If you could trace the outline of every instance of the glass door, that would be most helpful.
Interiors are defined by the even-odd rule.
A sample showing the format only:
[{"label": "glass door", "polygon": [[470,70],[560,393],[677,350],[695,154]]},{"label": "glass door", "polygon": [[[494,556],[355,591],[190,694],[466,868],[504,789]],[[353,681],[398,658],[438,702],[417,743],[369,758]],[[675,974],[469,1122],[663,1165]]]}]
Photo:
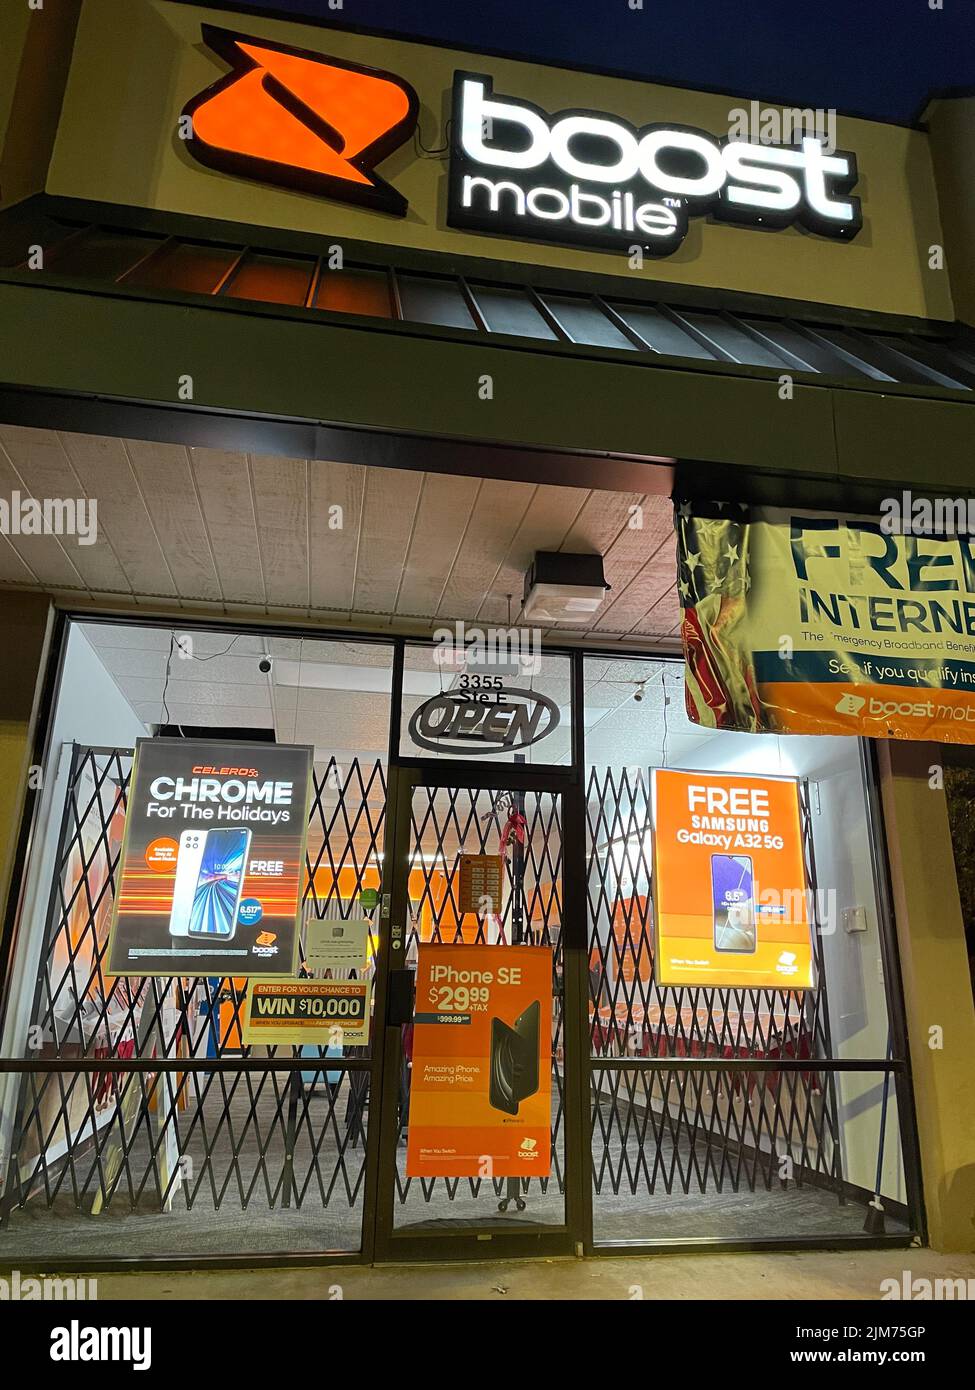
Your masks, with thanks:
[{"label": "glass door", "polygon": [[466,1254],[495,1255],[568,1252],[582,1239],[577,1200],[583,1149],[578,1143],[578,1047],[565,1019],[582,1017],[577,982],[567,981],[564,944],[563,791],[522,768],[456,766],[399,770],[392,831],[388,943],[389,967],[385,1020],[377,1259],[458,1258]]}]

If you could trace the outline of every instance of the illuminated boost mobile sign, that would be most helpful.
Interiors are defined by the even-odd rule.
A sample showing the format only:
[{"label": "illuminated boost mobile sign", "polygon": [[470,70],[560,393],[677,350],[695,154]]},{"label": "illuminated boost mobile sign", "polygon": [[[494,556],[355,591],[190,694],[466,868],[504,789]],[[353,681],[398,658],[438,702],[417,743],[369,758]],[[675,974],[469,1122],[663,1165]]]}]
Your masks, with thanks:
[{"label": "illuminated boost mobile sign", "polygon": [[852,239],[863,226],[859,198],[843,196],[857,183],[857,164],[853,153],[827,150],[820,138],[804,137],[796,147],[718,138],[692,127],[658,123],[635,128],[621,118],[585,110],[567,110],[551,115],[528,101],[494,96],[490,77],[462,72],[455,73],[448,220],[451,226],[518,237],[614,248],[638,243],[652,256],[673,254],[686,237],[689,217],[707,214],[721,220],[766,229],[779,229],[797,223],[823,236]]}]

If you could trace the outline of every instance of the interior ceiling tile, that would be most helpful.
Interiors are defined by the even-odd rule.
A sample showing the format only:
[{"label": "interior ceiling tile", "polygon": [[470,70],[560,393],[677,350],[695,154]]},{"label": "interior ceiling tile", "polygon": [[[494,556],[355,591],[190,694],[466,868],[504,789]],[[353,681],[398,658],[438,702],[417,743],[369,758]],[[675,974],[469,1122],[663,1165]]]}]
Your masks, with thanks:
[{"label": "interior ceiling tile", "polygon": [[168,651],[170,646],[171,632],[169,628],[161,627],[143,627],[136,624],[120,624],[97,622],[88,622],[83,625],[85,635],[94,647],[109,648]]},{"label": "interior ceiling tile", "polygon": [[438,615],[447,619],[468,618],[478,612],[496,577],[502,560],[515,536],[535,493],[534,485],[486,479],[481,482],[480,489],[441,600]]},{"label": "interior ceiling tile", "polygon": [[366,472],[364,466],[312,460],[309,466],[309,494],[310,504],[309,527],[310,602],[312,607],[349,610],[352,606]]},{"label": "interior ceiling tile", "polygon": [[393,647],[383,642],[358,643],[337,640],[332,642],[314,644],[313,655],[318,659],[342,663],[353,662],[360,665],[392,669],[393,661]]},{"label": "interior ceiling tile", "polygon": [[190,459],[200,499],[203,516],[223,594],[230,594],[242,601],[264,604],[268,601],[263,577],[248,457],[244,453],[205,448],[191,448]]},{"label": "interior ceiling tile", "polygon": [[[190,704],[203,708],[231,705],[241,708],[270,710],[270,696],[267,686],[223,683],[213,684],[182,680],[171,671],[169,684],[166,690],[166,703],[171,706],[175,704]],[[163,698],[165,679],[157,676],[132,676],[120,675],[116,682],[129,702],[145,702]]]},{"label": "interior ceiling tile", "polygon": [[[266,654],[266,637],[259,633],[237,633],[176,626],[165,629],[168,650],[170,636],[174,644],[174,661],[186,662],[200,659],[193,666],[205,671],[215,669],[216,663],[209,660],[231,654],[236,658],[253,658],[255,667],[258,660]],[[179,656],[180,649],[188,654],[184,657]]]},{"label": "interior ceiling tile", "polygon": [[251,463],[262,563],[268,605],[298,606],[307,607],[309,599],[308,524],[308,465],[306,460],[260,456],[254,456]]},{"label": "interior ceiling tile", "polygon": [[[170,662],[170,677],[173,682],[215,685],[233,684],[240,686],[250,685],[266,688],[269,676],[259,670],[260,655],[249,655],[245,653],[236,653],[205,655],[194,647],[195,658],[180,657],[178,648]],[[180,634],[180,643],[186,639]]]},{"label": "interior ceiling tile", "polygon": [[160,704],[156,704],[150,722],[156,725],[166,723],[181,726],[208,728],[237,728],[274,729],[271,711],[248,706],[203,705],[189,702],[167,700],[168,719],[164,714]]},{"label": "interior ceiling tile", "polygon": [[471,516],[479,485],[479,479],[446,475],[426,475],[396,605],[396,613],[431,618],[438,612],[441,598]]},{"label": "interior ceiling tile", "polygon": [[374,695],[359,696],[351,700],[340,698],[342,692],[331,692],[335,698],[329,702],[328,713],[316,712],[309,708],[299,708],[296,719],[289,726],[296,741],[321,745],[330,751],[334,747],[345,747],[376,752],[385,757],[388,746],[389,701]]},{"label": "interior ceiling tile", "polygon": [[124,442],[120,439],[62,432],[58,437],[88,496],[97,498],[99,534],[103,530],[125,573],[127,587],[138,593],[171,596],[177,595],[176,584],[139,488]]},{"label": "interior ceiling tile", "polygon": [[177,627],[174,631],[181,642],[185,644],[189,640],[192,644],[190,649],[197,655],[206,656],[231,652],[236,656],[254,656],[259,658],[266,653],[267,638],[259,633],[237,633],[222,631],[203,631],[197,632],[192,629],[181,629]]},{"label": "interior ceiling tile", "polygon": [[384,642],[363,642],[297,637],[270,636],[266,639],[268,655],[275,659],[284,659],[313,664],[320,663],[354,664],[367,667],[392,667],[392,647]]},{"label": "interior ceiling tile", "polygon": [[[154,687],[161,691],[166,674],[168,645],[166,649],[127,647],[114,648],[96,647],[99,655],[117,684],[124,678],[144,678],[155,683]],[[91,628],[85,625],[84,630],[86,636],[90,636]],[[146,698],[152,696],[150,691]]]},{"label": "interior ceiling tile", "polygon": [[188,599],[220,600],[222,595],[186,448],[182,446],[135,440],[126,442],[130,459],[152,521],[175,578],[179,595]]}]

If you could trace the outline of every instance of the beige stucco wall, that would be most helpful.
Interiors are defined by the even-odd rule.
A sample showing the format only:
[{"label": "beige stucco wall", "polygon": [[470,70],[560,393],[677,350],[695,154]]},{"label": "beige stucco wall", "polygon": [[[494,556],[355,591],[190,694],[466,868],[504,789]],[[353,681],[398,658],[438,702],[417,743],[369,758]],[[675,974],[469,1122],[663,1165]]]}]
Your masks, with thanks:
[{"label": "beige stucco wall", "polygon": [[975,96],[938,99],[926,113],[945,240],[946,264],[957,316],[968,324],[975,326]]},{"label": "beige stucco wall", "polygon": [[954,866],[945,793],[937,787],[940,751],[937,745],[888,742],[880,744],[883,806],[887,830],[917,1114],[930,1242],[937,1250],[975,1251],[975,1015],[964,931]]},{"label": "beige stucco wall", "polygon": [[0,209],[19,202],[44,188],[69,64],[81,0],[48,0],[42,10],[28,8],[27,0],[5,0],[0,9]]},{"label": "beige stucco wall", "polygon": [[[177,118],[188,100],[226,74],[227,67],[200,39],[203,20],[395,72],[415,86],[421,102],[419,136],[428,152],[443,146],[453,72],[476,69],[492,76],[497,93],[528,99],[552,112],[576,106],[616,114],[640,126],[657,120],[693,125],[719,135],[728,130],[730,113],[742,103],[735,98],[612,78],[308,25],[148,0],[85,0],[75,56],[47,187],[54,193],[155,208],[402,246],[612,274],[629,274],[625,253],[569,249],[446,228],[446,155],[422,156],[407,142],[380,165],[380,173],[410,200],[409,214],[401,219],[211,171],[194,162],[177,134]],[[836,142],[858,156],[865,227],[851,244],[792,230],[770,233],[692,219],[687,239],[675,255],[646,263],[644,277],[906,314],[953,318],[947,275],[928,268],[928,248],[942,237],[927,135],[923,132],[841,116]]]},{"label": "beige stucco wall", "polygon": [[0,604],[0,648],[5,654],[3,677],[0,681],[0,922],[3,916],[26,797],[36,726],[41,678],[48,651],[52,611],[50,601],[45,595],[20,592],[5,593]]}]

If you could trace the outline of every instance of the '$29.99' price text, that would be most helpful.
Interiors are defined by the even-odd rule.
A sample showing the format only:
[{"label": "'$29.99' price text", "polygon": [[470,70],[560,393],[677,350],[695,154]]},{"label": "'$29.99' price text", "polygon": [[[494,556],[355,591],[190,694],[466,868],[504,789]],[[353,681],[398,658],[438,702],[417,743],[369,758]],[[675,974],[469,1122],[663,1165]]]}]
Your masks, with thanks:
[{"label": "'$29.99' price text", "polygon": [[455,1010],[477,1012],[485,1011],[488,1004],[490,991],[486,986],[440,985],[431,988],[429,992],[429,1001],[438,1012],[442,1012]]}]

